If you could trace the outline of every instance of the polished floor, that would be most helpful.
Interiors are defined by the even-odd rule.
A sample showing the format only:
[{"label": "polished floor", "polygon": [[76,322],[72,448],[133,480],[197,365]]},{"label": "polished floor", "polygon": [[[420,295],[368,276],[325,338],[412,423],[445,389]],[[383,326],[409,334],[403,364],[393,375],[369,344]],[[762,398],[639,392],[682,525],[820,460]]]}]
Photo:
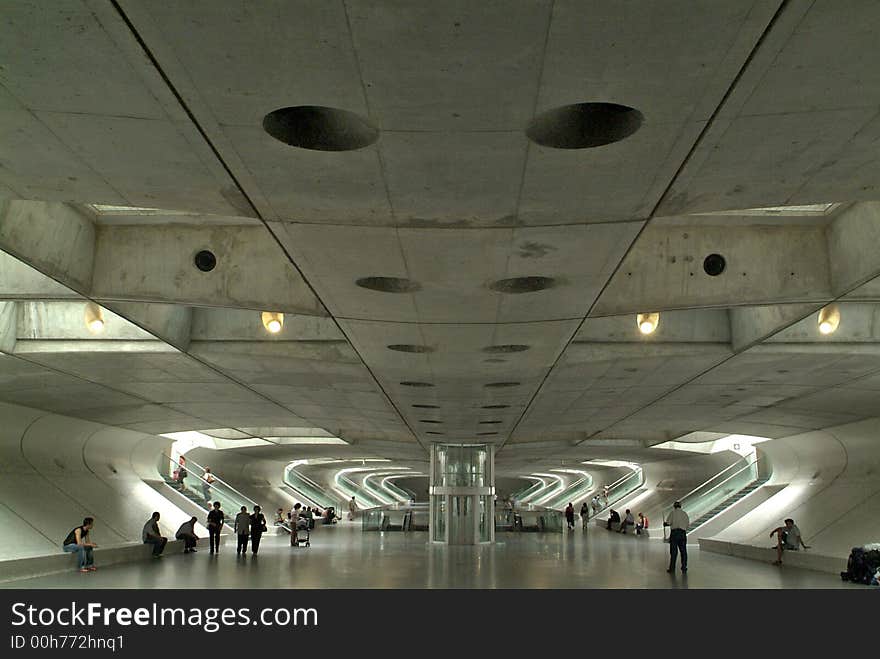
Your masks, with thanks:
[{"label": "polished floor", "polygon": [[500,534],[494,546],[446,548],[428,545],[426,533],[362,533],[357,525],[345,524],[330,528],[318,528],[312,535],[311,548],[290,548],[286,537],[265,537],[258,556],[237,557],[233,545],[227,544],[217,556],[210,556],[203,540],[198,554],[174,554],[146,563],[107,567],[91,574],[65,573],[2,584],[6,588],[378,588],[761,588],[866,588],[844,583],[833,575],[702,552],[694,545],[689,547],[689,574],[667,574],[668,546],[660,540],[621,535],[592,527],[587,535],[580,530],[562,535]]}]

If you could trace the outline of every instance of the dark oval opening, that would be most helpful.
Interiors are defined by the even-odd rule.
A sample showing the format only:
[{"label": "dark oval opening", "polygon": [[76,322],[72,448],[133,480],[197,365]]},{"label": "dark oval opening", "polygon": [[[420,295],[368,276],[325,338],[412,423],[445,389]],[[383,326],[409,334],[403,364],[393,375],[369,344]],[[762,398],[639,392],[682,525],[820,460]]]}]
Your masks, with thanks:
[{"label": "dark oval opening", "polygon": [[491,388],[502,388],[519,386],[522,383],[518,382],[495,382],[493,383],[489,383],[483,386]]},{"label": "dark oval opening", "polygon": [[431,383],[420,382],[414,381],[403,381],[398,384],[405,386],[412,387],[434,387],[435,385]]},{"label": "dark oval opening", "polygon": [[704,258],[703,268],[707,275],[712,276],[717,276],[723,273],[726,267],[726,260],[722,255],[713,253]]},{"label": "dark oval opening", "polygon": [[494,354],[506,354],[526,351],[530,349],[530,345],[518,344],[503,344],[501,345],[495,345],[484,347],[482,350],[487,353]]},{"label": "dark oval opening", "polygon": [[264,130],[272,137],[290,146],[319,151],[348,151],[362,148],[374,143],[379,138],[379,130],[362,117],[350,111],[324,106],[295,106],[277,109],[264,117],[262,124]]},{"label": "dark oval opening", "polygon": [[208,272],[214,269],[217,263],[216,256],[211,251],[203,250],[197,253],[194,258],[194,265],[201,271]]},{"label": "dark oval opening", "polygon": [[639,111],[627,106],[611,103],[579,103],[558,107],[544,112],[533,119],[526,130],[527,137],[538,145],[560,149],[579,149],[597,147],[620,141],[634,134],[640,127],[643,121],[643,116]]},{"label": "dark oval opening", "polygon": [[408,353],[432,353],[435,349],[430,346],[410,344],[393,344],[386,346],[389,350]]},{"label": "dark oval opening", "polygon": [[539,291],[553,287],[556,283],[555,279],[549,277],[537,276],[527,276],[498,280],[490,285],[490,289],[500,293],[517,294]]},{"label": "dark oval opening", "polygon": [[421,285],[417,282],[405,278],[387,277],[367,277],[356,280],[357,286],[371,290],[390,293],[411,293],[421,290]]}]

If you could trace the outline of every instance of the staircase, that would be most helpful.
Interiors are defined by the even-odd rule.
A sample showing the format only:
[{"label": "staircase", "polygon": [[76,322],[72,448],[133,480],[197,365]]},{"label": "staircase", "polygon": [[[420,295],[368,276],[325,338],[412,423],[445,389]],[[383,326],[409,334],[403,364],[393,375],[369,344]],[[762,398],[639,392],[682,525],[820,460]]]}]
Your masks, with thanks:
[{"label": "staircase", "polygon": [[757,479],[742,489],[733,494],[692,522],[688,528],[689,533],[702,525],[766,483],[768,479]]}]

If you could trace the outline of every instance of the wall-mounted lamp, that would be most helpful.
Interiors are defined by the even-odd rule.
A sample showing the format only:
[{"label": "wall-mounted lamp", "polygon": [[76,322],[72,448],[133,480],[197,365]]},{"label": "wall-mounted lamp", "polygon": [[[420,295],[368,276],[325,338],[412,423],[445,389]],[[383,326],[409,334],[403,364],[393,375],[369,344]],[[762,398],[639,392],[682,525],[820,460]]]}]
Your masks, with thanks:
[{"label": "wall-mounted lamp", "polygon": [[659,325],[660,314],[656,312],[654,313],[645,313],[637,315],[637,325],[640,332],[645,335],[651,334],[656,330]]},{"label": "wall-mounted lamp", "polygon": [[84,315],[84,319],[87,329],[93,334],[99,334],[104,331],[105,325],[102,308],[93,302],[88,302],[85,306]]},{"label": "wall-mounted lamp", "polygon": [[273,334],[279,333],[283,327],[284,317],[283,313],[277,312],[262,312],[261,316],[263,325],[267,331]]},{"label": "wall-mounted lamp", "polygon": [[825,335],[829,335],[837,330],[840,322],[840,311],[837,305],[833,304],[827,306],[820,310],[818,317],[818,328],[821,334]]}]

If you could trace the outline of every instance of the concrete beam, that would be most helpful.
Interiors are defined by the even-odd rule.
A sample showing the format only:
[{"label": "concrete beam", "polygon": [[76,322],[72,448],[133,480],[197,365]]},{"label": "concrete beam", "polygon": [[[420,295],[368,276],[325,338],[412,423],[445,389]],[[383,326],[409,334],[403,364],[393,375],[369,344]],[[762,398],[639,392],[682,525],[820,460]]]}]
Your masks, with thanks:
[{"label": "concrete beam", "polygon": [[732,341],[733,352],[739,352],[768,339],[778,332],[812,314],[822,308],[823,304],[806,303],[803,304],[745,307],[736,307],[729,310]]},{"label": "concrete beam", "polygon": [[0,353],[12,354],[14,352],[16,340],[17,308],[17,303],[13,302],[0,302]]},{"label": "concrete beam", "polygon": [[165,342],[184,352],[188,349],[191,339],[191,331],[193,311],[191,307],[178,305],[133,302],[107,302],[106,307]]},{"label": "concrete beam", "polygon": [[[599,316],[712,306],[730,307],[734,306],[815,301],[823,302],[833,297],[824,228],[796,226],[774,227],[674,226],[658,220],[647,227],[633,246],[593,309],[591,316]],[[703,269],[704,257],[714,253],[725,256],[726,268],[720,276],[708,276]]]},{"label": "concrete beam", "polygon": [[880,252],[877,248],[880,243],[880,203],[876,202],[856,203],[836,218],[827,229],[828,255],[832,289],[835,296],[843,295],[851,290],[868,282],[880,275]]},{"label": "concrete beam", "polygon": [[12,300],[31,299],[74,299],[81,298],[78,294],[10,255],[0,251],[0,299]]},{"label": "concrete beam", "polygon": [[81,293],[90,289],[95,251],[95,228],[90,219],[69,204],[25,201],[8,201],[0,204],[0,249],[73,290]]},{"label": "concrete beam", "polygon": [[[98,299],[132,302],[176,303],[199,306],[244,308],[322,316],[328,314],[265,228],[253,226],[218,226],[210,227],[168,225],[164,226],[98,226],[95,256],[95,268],[91,295]],[[210,250],[216,257],[216,267],[208,273],[195,268],[194,257],[201,250]]]}]

